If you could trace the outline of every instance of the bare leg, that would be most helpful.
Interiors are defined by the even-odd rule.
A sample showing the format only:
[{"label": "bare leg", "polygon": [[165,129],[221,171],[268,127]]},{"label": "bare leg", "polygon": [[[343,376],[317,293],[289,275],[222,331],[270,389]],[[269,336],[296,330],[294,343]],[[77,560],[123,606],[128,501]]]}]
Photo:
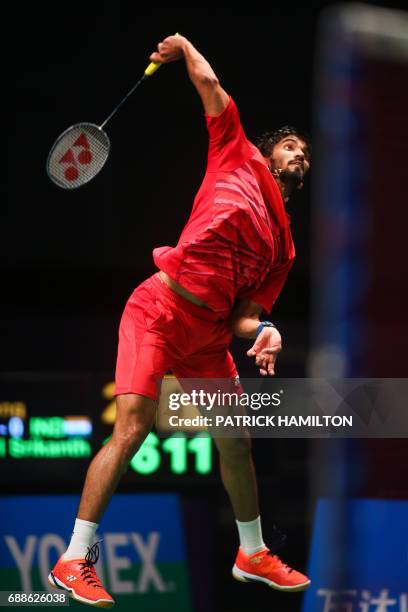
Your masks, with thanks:
[{"label": "bare leg", "polygon": [[98,524],[129,462],[152,428],[156,412],[157,402],[143,396],[134,394],[123,394],[116,397],[117,413],[115,425],[112,437],[96,455],[89,466],[78,512],[78,518]]},{"label": "bare leg", "polygon": [[250,436],[243,438],[214,438],[214,441],[220,453],[220,464],[222,481],[230,499],[236,519],[239,521],[251,521],[259,516],[258,490],[255,470],[252,458]]}]

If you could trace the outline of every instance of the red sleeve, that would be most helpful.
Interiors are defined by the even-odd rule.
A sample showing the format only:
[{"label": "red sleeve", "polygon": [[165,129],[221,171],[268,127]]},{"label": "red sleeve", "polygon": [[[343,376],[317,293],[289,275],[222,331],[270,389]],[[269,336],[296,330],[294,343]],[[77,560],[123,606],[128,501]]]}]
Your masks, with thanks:
[{"label": "red sleeve", "polygon": [[207,172],[226,171],[232,171],[244,164],[252,155],[250,144],[246,137],[240,121],[238,110],[231,96],[225,110],[219,115],[214,117],[205,114],[209,136],[209,144]]},{"label": "red sleeve", "polygon": [[288,273],[293,263],[293,259],[283,265],[272,269],[258,289],[251,293],[249,293],[244,297],[260,305],[266,313],[270,313],[271,310],[283,287],[286,281]]}]

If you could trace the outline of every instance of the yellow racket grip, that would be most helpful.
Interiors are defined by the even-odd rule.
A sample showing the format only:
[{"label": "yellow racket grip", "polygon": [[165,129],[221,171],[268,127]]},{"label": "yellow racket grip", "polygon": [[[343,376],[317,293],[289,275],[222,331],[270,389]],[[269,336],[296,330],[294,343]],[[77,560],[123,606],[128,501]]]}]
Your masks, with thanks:
[{"label": "yellow racket grip", "polygon": [[[160,67],[163,64],[160,62],[151,62],[145,70],[144,73],[144,75],[148,77],[149,76],[153,75]],[[178,36],[178,33],[175,33],[175,36]]]},{"label": "yellow racket grip", "polygon": [[145,70],[144,73],[145,76],[150,76],[154,74],[160,67],[162,64],[159,62],[151,62]]}]

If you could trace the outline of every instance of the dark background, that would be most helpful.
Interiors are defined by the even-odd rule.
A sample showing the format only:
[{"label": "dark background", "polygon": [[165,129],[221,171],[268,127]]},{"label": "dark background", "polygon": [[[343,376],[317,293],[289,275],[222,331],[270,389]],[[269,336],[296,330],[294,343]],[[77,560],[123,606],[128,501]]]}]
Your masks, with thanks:
[{"label": "dark background", "polygon": [[[8,134],[9,155],[7,199],[1,207],[0,273],[1,277],[1,371],[14,372],[114,372],[119,321],[125,302],[135,286],[155,271],[151,255],[153,247],[176,243],[205,170],[207,139],[201,104],[181,62],[166,65],[137,91],[106,128],[113,148],[104,170],[89,184],[71,193],[58,188],[48,179],[45,169],[47,154],[56,137],[70,125],[83,120],[100,124],[143,72],[157,43],[177,31],[189,38],[212,64],[224,88],[235,98],[248,138],[288,123],[313,134],[313,102],[317,19],[325,3],[275,5],[267,15],[233,15],[201,10],[191,14],[155,13],[138,15],[125,2],[76,3],[50,5],[16,2],[11,9],[9,28],[9,61],[12,67],[8,92],[13,112],[3,122]],[[289,533],[289,543],[282,556],[293,565],[305,569],[309,534],[308,507],[314,507],[307,488],[308,448],[304,440],[256,441],[254,451],[260,480],[262,512],[266,537],[271,534],[273,521]],[[284,349],[278,361],[279,376],[304,376],[309,343],[310,260],[310,179],[289,205],[298,258],[271,317],[283,333]],[[220,484],[212,483],[180,489],[187,502],[205,498],[213,524],[215,610],[299,610],[300,595],[284,596],[230,581],[229,570],[235,552],[236,538],[232,515]],[[256,369],[244,355],[249,343],[234,340],[233,351],[242,376],[256,376]],[[403,8],[402,1],[387,5]]]},{"label": "dark background", "polygon": [[[251,139],[266,130],[289,123],[311,131],[311,98],[313,82],[313,29],[317,11],[300,11],[295,19],[291,10],[279,16],[146,16],[134,15],[123,5],[103,2],[96,12],[83,5],[79,16],[73,5],[63,11],[17,5],[11,28],[11,50],[15,83],[11,94],[15,120],[10,129],[10,162],[8,204],[2,224],[2,310],[7,320],[6,331],[11,338],[2,357],[6,369],[113,369],[116,350],[116,330],[126,298],[139,282],[155,271],[150,251],[156,246],[176,243],[180,232],[188,218],[194,195],[204,175],[208,139],[200,99],[191,85],[182,62],[168,64],[138,90],[106,128],[112,144],[111,155],[102,173],[91,184],[70,193],[57,188],[46,176],[45,163],[49,148],[61,130],[78,121],[101,123],[142,73],[157,43],[176,30],[186,35],[211,62],[225,89],[236,99],[247,134]],[[294,361],[306,343],[308,306],[308,185],[290,205],[298,260],[273,316],[284,327],[287,350],[280,363],[294,355]],[[255,374],[244,360],[240,366]]]}]

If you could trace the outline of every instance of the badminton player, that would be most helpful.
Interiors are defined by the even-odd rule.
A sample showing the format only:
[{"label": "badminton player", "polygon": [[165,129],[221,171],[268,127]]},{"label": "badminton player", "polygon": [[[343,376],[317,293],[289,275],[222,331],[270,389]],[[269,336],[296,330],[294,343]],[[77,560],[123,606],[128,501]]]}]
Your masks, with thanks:
[{"label": "badminton player", "polygon": [[[161,379],[170,369],[177,378],[212,378],[236,380],[238,373],[229,349],[232,333],[253,341],[246,355],[254,358],[261,375],[274,375],[276,357],[281,349],[281,336],[274,325],[260,316],[270,311],[284,284],[295,255],[285,204],[294,191],[301,188],[310,163],[310,151],[308,141],[290,126],[264,134],[255,145],[246,139],[235,102],[222,87],[211,66],[184,36],[170,36],[160,43],[149,60],[164,63],[183,59],[190,79],[202,100],[209,137],[208,163],[204,179],[194,201],[191,215],[175,247],[166,246],[155,249],[152,256],[159,271],[137,287],[127,302],[120,325],[116,377],[117,418],[111,439],[97,454],[89,467],[70,544],[48,578],[52,585],[70,590],[75,599],[94,606],[109,607],[115,603],[103,587],[94,567],[98,557],[98,544],[94,543],[96,529],[125,469],[151,429],[154,422]],[[263,542],[256,479],[249,438],[214,439],[220,455],[221,475],[235,515],[240,544],[232,575],[241,581],[258,581],[283,591],[303,590],[310,585],[309,579],[280,560]]]}]

